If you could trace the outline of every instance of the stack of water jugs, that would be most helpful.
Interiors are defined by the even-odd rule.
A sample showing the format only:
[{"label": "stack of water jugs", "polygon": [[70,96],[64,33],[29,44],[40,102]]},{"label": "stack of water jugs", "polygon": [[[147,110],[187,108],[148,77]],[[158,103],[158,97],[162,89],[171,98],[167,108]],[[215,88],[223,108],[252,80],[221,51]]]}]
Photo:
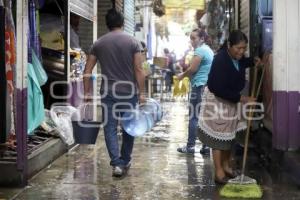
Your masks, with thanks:
[{"label": "stack of water jugs", "polygon": [[156,123],[162,119],[163,111],[162,113],[162,108],[158,101],[154,100],[156,99],[148,98],[145,103],[141,104],[134,109],[124,113],[122,117],[121,124],[124,130],[130,135],[135,137],[136,136],[141,136],[148,131],[152,129],[152,128],[155,124]]}]

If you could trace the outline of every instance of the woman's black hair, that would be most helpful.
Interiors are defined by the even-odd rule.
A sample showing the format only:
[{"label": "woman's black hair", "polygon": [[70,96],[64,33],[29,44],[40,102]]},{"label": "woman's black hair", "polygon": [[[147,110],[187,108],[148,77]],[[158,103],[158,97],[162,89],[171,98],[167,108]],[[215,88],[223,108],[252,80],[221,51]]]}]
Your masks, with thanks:
[{"label": "woman's black hair", "polygon": [[197,28],[193,30],[192,31],[192,32],[196,32],[199,38],[204,38],[205,43],[208,39],[209,38],[208,35],[205,30],[204,30]]},{"label": "woman's black hair", "polygon": [[106,24],[109,30],[111,30],[115,28],[121,28],[124,24],[124,18],[123,14],[116,10],[116,9],[113,8],[108,10],[106,16],[105,15],[106,23]]},{"label": "woman's black hair", "polygon": [[248,39],[247,37],[242,31],[238,30],[233,30],[230,34],[228,38],[223,44],[220,49],[226,49],[228,46],[229,44],[230,47],[239,43],[243,41],[246,43],[248,43]]}]

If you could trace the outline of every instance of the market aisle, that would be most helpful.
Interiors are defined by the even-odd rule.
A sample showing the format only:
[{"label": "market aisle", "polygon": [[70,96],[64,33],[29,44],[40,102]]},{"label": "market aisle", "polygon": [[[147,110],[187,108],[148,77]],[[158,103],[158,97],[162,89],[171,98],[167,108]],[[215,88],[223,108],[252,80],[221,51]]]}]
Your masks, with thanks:
[{"label": "market aisle", "polygon": [[[163,119],[152,131],[142,138],[137,139],[134,150],[132,165],[126,177],[120,179],[111,177],[111,169],[102,133],[99,137],[96,146],[91,145],[87,146],[82,145],[75,148],[71,151],[58,159],[31,180],[26,188],[15,199],[102,199],[106,200],[123,199],[173,199],[220,199],[218,192],[219,187],[214,185],[212,163],[209,156],[204,157],[199,153],[188,156],[177,153],[177,147],[184,144],[187,136],[186,132],[187,126],[187,108],[185,102],[177,101],[179,102],[169,102],[164,104],[165,115]],[[299,199],[300,195],[296,188],[286,185],[283,188],[282,185],[274,184],[268,173],[261,169],[254,170],[254,172],[259,181],[264,182],[264,199],[281,199],[284,192],[286,199]]]}]

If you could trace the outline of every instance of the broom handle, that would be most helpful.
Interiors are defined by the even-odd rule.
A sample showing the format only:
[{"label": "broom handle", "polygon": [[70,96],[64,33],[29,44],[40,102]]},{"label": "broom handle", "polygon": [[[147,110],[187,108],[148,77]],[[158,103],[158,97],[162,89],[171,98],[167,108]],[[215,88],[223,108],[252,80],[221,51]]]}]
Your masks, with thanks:
[{"label": "broom handle", "polygon": [[[253,106],[251,106],[250,109],[250,111],[247,122],[247,127],[245,141],[243,157],[242,170],[242,177],[244,177],[245,170],[247,157],[248,149],[249,137],[250,131],[250,127],[253,115]],[[254,96],[255,91],[255,87],[257,78],[257,66],[255,66],[254,77],[251,94],[251,97],[253,97],[257,98],[259,94],[263,80],[264,75],[265,71],[265,67],[263,67],[262,73],[258,87],[255,95]]]},{"label": "broom handle", "polygon": [[265,67],[263,67],[261,76],[259,84],[257,90],[255,97],[257,100],[259,93],[259,92],[261,88],[263,80],[263,79],[265,72]]},{"label": "broom handle", "polygon": [[246,162],[247,158],[248,146],[249,141],[250,127],[251,121],[253,114],[253,108],[251,105],[250,111],[247,122],[247,127],[245,140],[244,151],[243,156],[242,171],[242,176],[244,175],[245,171]]}]

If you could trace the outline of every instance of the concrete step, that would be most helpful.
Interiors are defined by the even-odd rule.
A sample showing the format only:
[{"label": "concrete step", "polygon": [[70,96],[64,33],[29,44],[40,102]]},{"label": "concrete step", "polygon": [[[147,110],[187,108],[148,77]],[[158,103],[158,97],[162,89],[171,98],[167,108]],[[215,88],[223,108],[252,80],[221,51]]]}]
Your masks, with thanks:
[{"label": "concrete step", "polygon": [[[28,155],[27,167],[28,165],[27,174],[28,178],[29,178],[36,174],[41,170],[51,163],[56,159],[67,151],[67,146],[60,140],[62,139],[54,138],[48,141],[42,145],[37,149]],[[18,170],[16,161],[0,161],[0,169],[1,173],[0,180],[0,186],[19,186],[23,184],[26,178],[22,172],[22,171]]]}]

